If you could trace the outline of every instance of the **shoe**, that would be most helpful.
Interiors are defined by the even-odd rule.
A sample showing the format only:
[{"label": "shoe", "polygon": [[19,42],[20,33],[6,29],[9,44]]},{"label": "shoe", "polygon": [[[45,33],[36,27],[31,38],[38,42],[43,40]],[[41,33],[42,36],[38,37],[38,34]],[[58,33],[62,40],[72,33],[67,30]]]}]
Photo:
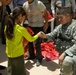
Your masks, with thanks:
[{"label": "shoe", "polygon": [[37,59],[36,64],[37,67],[41,65],[42,61],[42,59]]},{"label": "shoe", "polygon": [[23,59],[27,60],[32,60],[36,58],[34,57],[27,57]]},{"label": "shoe", "polygon": [[1,66],[0,64],[0,70],[3,70],[7,68],[5,66]]},{"label": "shoe", "polygon": [[2,75],[2,73],[0,73],[0,75]]}]

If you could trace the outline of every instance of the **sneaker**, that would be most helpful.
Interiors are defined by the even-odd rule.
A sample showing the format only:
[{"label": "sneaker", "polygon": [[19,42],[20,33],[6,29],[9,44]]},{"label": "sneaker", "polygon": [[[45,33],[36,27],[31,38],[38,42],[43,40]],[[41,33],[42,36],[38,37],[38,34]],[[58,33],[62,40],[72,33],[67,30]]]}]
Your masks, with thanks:
[{"label": "sneaker", "polygon": [[6,67],[1,65],[0,66],[0,70],[2,70],[6,69]]},{"label": "sneaker", "polygon": [[27,57],[23,59],[27,60],[32,60],[36,58],[34,57]]},{"label": "sneaker", "polygon": [[41,65],[42,61],[42,59],[37,59],[36,64],[37,67]]}]

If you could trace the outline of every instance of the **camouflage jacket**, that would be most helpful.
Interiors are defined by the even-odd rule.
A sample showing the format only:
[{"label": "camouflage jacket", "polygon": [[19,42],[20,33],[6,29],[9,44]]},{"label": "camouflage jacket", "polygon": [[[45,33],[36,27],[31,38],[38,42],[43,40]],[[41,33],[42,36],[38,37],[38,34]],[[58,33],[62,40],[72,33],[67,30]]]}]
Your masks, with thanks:
[{"label": "camouflage jacket", "polygon": [[60,25],[55,28],[54,31],[53,31],[50,33],[46,34],[48,41],[54,41],[57,47],[59,47],[58,50],[60,47],[60,51],[61,50],[70,56],[76,55],[76,20],[73,20],[65,25],[60,24]]}]

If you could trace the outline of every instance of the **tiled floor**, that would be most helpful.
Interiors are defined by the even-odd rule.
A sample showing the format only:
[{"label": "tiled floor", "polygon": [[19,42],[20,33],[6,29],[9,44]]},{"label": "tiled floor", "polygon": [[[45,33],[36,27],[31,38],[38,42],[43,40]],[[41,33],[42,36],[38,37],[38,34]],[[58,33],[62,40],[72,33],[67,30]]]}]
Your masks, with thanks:
[{"label": "tiled floor", "polygon": [[[59,75],[59,67],[57,62],[59,62],[57,60],[51,61],[49,61],[43,60],[42,65],[41,65],[38,67],[36,67],[36,63],[35,65],[36,60],[32,61],[26,61],[25,59],[25,63],[26,71],[27,75]],[[5,45],[2,45],[1,43],[1,39],[0,41],[0,65],[3,65],[7,67],[7,57],[5,53]],[[3,75],[7,75],[7,69],[3,70],[0,70],[0,71],[2,74]]]}]

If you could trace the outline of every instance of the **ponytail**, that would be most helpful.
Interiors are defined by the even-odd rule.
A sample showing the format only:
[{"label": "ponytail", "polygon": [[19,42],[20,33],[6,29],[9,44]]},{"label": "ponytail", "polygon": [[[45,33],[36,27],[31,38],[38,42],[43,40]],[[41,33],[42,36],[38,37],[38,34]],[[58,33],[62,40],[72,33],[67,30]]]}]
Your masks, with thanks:
[{"label": "ponytail", "polygon": [[15,25],[13,17],[10,15],[9,14],[6,18],[6,24],[5,22],[6,26],[6,33],[5,31],[6,38],[11,39],[13,38],[14,34],[13,35],[14,25]]},{"label": "ponytail", "polygon": [[15,21],[20,14],[22,14],[22,16],[26,15],[26,14],[22,6],[18,6],[14,8],[12,12],[12,14],[7,16],[5,22],[6,20],[6,33],[5,31],[6,38],[11,39],[12,39],[14,35],[14,31]]}]

